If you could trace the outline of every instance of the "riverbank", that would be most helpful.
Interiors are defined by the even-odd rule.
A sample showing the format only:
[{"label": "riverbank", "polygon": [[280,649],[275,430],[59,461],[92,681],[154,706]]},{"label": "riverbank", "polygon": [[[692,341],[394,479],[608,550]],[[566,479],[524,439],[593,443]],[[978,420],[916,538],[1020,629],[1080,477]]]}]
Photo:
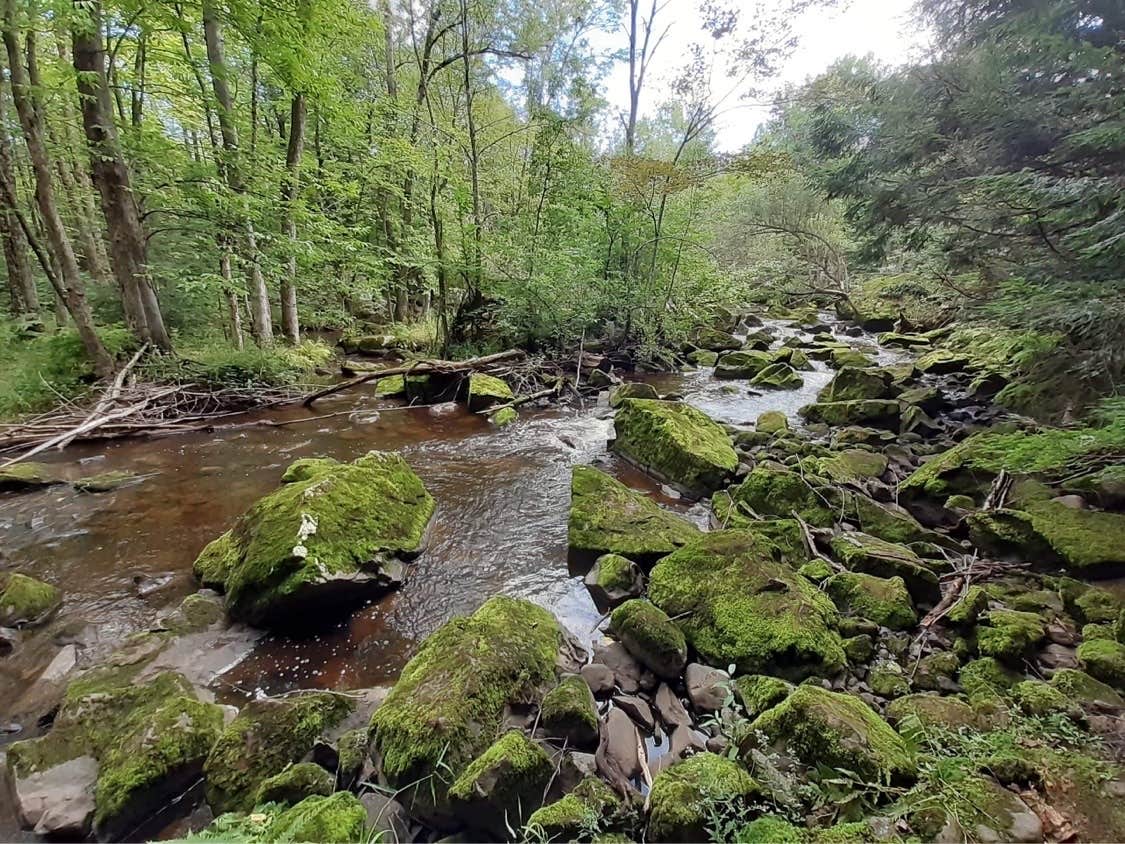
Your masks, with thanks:
[{"label": "riverbank", "polygon": [[[1003,421],[968,362],[924,347],[939,338],[850,337],[850,327],[769,322],[735,331],[740,356],[678,376],[645,376],[658,395],[678,394],[730,428],[699,418],[699,436],[684,437],[647,415],[680,404],[648,403],[639,390],[616,410],[535,410],[504,430],[453,406],[411,409],[373,394],[332,397],[348,414],[309,430],[242,431],[234,438],[189,434],[157,449],[154,475],[100,496],[60,487],[3,502],[17,568],[63,587],[60,626],[25,629],[0,667],[25,666],[18,688],[32,699],[44,693],[28,656],[72,649],[74,670],[99,666],[120,644],[106,611],[122,633],[148,626],[153,613],[195,589],[187,571],[199,550],[273,489],[286,465],[305,455],[352,461],[372,447],[400,451],[437,502],[427,545],[401,588],[311,637],[228,627],[219,613],[205,615],[204,631],[167,623],[156,648],[130,663],[152,678],[221,633],[231,662],[188,678],[196,693],[242,707],[245,728],[250,697],[314,688],[342,690],[394,684],[408,656],[416,657],[373,720],[369,778],[399,788],[421,775],[449,793],[426,809],[404,792],[359,818],[348,795],[302,804],[301,816],[343,811],[346,841],[355,825],[399,817],[408,837],[461,826],[478,836],[590,835],[616,831],[637,838],[776,840],[777,835],[873,837],[886,818],[892,835],[932,837],[943,829],[924,798],[955,779],[967,793],[1002,801],[1024,835],[1038,817],[1040,837],[1050,837],[1038,799],[1062,812],[1049,775],[1064,757],[1080,767],[1065,783],[1093,802],[1116,776],[1104,718],[1118,704],[1104,691],[1083,702],[1067,660],[1111,681],[1116,596],[1056,578],[1075,565],[1038,532],[1035,509],[1048,503],[1024,491],[984,507],[999,470],[993,458],[970,472],[978,487],[934,490],[921,466],[974,432]],[[553,717],[557,673],[536,650],[470,687],[442,685],[457,712],[476,712],[470,743],[453,723],[430,724],[447,734],[439,759],[396,762],[424,687],[451,679],[423,655],[461,647],[464,631],[480,624],[482,645],[504,651],[512,634],[527,630],[527,613],[557,648],[574,638],[593,656],[563,659],[599,702]],[[580,549],[624,556],[625,578],[565,569],[577,543],[570,469],[591,464],[627,485],[596,496],[600,513],[618,496],[628,517]],[[812,734],[788,735],[789,713],[836,711],[859,733],[817,736],[870,750],[826,759],[833,771],[818,771],[807,753]],[[534,794],[457,785],[487,760],[500,766],[518,749],[533,783],[544,753],[555,776]],[[1066,480],[1069,459],[1101,478],[1089,458],[1121,453],[1110,426],[1095,450],[1066,447],[1048,482]],[[972,557],[995,513],[1031,526],[1022,545],[1003,544]],[[430,646],[418,644],[447,619],[472,613],[497,592],[531,599],[560,620],[538,615],[518,601],[439,628]],[[1101,480],[1084,481],[1085,513],[1100,524],[1118,505]],[[610,640],[597,631],[607,584],[617,601],[644,591],[650,601],[612,615]],[[271,841],[273,825],[294,822],[272,806],[236,834]],[[106,450],[106,468],[137,466],[152,444],[128,443]],[[648,509],[658,504],[683,540],[655,548]],[[342,785],[342,732],[324,723],[338,760],[312,755]],[[512,720],[476,707],[495,689],[525,717]],[[989,757],[1007,749],[1032,760],[1013,774],[1000,773]],[[1113,835],[1113,816],[1095,818],[1083,803],[1083,835]],[[971,800],[951,818],[978,838],[979,806]],[[966,732],[927,720],[935,702],[965,721]],[[890,502],[918,487],[916,521]],[[1084,560],[1080,577],[1112,573],[1113,560]],[[571,797],[534,819],[530,809],[572,787]],[[1067,703],[1023,679],[1052,675],[1050,688],[1070,696]],[[228,804],[207,788],[211,806],[251,807],[255,793]],[[790,389],[752,383],[769,367]],[[119,560],[153,566],[136,583]],[[714,450],[688,459],[693,444],[714,438]],[[196,754],[205,781],[224,776]],[[316,745],[314,736],[291,752],[295,762]],[[851,545],[866,533],[893,545]],[[802,619],[800,636],[783,626],[791,613]],[[315,792],[301,785],[282,804]],[[605,451],[615,413],[617,445]],[[526,679],[507,687],[513,668]],[[763,630],[751,620],[777,617]],[[491,751],[483,737],[504,737]],[[60,695],[67,670],[52,685]]]}]

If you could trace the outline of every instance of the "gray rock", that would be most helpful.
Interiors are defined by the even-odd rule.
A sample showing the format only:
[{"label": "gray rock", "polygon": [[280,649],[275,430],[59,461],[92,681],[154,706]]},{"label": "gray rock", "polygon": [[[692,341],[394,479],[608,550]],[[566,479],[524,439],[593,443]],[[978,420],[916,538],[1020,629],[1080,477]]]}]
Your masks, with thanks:
[{"label": "gray rock", "polygon": [[652,710],[648,703],[639,697],[630,695],[619,695],[613,698],[614,704],[625,712],[642,729],[649,734],[655,730],[655,721]]},{"label": "gray rock", "polygon": [[657,690],[655,697],[655,708],[661,720],[670,731],[681,725],[691,725],[691,719],[683,704],[667,684],[662,683]]},{"label": "gray rock", "polygon": [[12,790],[16,811],[22,826],[34,829],[36,834],[47,837],[65,837],[80,840],[88,833],[95,808],[94,793],[98,772],[98,762],[90,756],[83,756],[23,778],[14,780]]},{"label": "gray rock", "polygon": [[614,672],[606,665],[599,663],[593,663],[583,666],[580,670],[580,674],[587,683],[595,696],[602,696],[612,693],[615,688],[615,679]]},{"label": "gray rock", "polygon": [[401,841],[411,840],[409,815],[404,807],[389,796],[375,792],[366,792],[359,799],[367,813],[367,827],[369,831],[382,834],[381,838],[376,836],[376,840]]},{"label": "gray rock", "polygon": [[1047,644],[1039,656],[1039,662],[1042,667],[1051,671],[1064,668],[1073,669],[1078,667],[1078,662],[1076,656],[1076,648],[1055,643]]},{"label": "gray rock", "polygon": [[669,755],[677,759],[682,758],[689,749],[698,752],[706,750],[706,736],[686,725],[680,725],[674,729],[670,738],[670,748]]},{"label": "gray rock", "polygon": [[685,683],[690,701],[697,711],[710,713],[718,711],[723,707],[729,692],[730,674],[719,669],[697,663],[691,663],[686,666]]},{"label": "gray rock", "polygon": [[656,687],[657,681],[656,676],[643,667],[629,652],[621,642],[613,642],[607,645],[595,647],[594,661],[604,664],[612,670],[617,685],[624,694],[634,694],[641,690],[650,691]]},{"label": "gray rock", "polygon": [[641,769],[639,754],[640,738],[636,728],[629,716],[622,709],[611,709],[603,720],[600,743],[595,756],[598,772],[605,778],[621,793],[625,793],[632,787],[631,780],[640,773]]}]

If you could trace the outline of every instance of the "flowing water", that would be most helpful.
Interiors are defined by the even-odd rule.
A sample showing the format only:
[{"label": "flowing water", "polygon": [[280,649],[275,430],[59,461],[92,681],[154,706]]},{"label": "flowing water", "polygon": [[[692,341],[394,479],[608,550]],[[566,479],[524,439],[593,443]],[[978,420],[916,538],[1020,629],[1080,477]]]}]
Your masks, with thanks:
[{"label": "flowing water", "polygon": [[[324,400],[311,412],[297,405],[263,414],[258,418],[288,422],[346,410],[332,418],[98,446],[77,446],[66,451],[66,471],[73,477],[120,469],[143,476],[138,483],[104,494],[84,494],[66,486],[0,498],[0,568],[22,571],[61,586],[67,598],[57,619],[0,662],[0,726],[21,715],[11,707],[64,642],[78,642],[80,666],[99,658],[130,633],[150,626],[157,614],[196,589],[190,568],[201,547],[226,529],[254,500],[276,488],[283,468],[298,457],[327,456],[349,461],[372,449],[401,451],[432,493],[438,505],[427,550],[410,566],[406,585],[330,628],[299,638],[263,636],[216,682],[217,697],[235,701],[260,692],[275,694],[295,688],[357,688],[392,682],[421,639],[450,617],[470,612],[491,595],[503,593],[531,599],[555,613],[580,639],[590,641],[600,616],[582,584],[581,573],[568,571],[566,533],[571,466],[593,462],[677,511],[690,511],[643,474],[611,456],[605,447],[613,427],[605,407],[525,412],[519,423],[500,431],[458,405],[411,409],[357,390]],[[646,377],[662,392],[675,392],[722,422],[752,422],[762,411],[780,409],[798,423],[797,408],[813,400],[832,372],[816,362],[801,389],[754,394],[744,381],[716,381],[709,370]],[[781,341],[795,329],[770,324]],[[0,838],[10,831],[0,821]]]}]

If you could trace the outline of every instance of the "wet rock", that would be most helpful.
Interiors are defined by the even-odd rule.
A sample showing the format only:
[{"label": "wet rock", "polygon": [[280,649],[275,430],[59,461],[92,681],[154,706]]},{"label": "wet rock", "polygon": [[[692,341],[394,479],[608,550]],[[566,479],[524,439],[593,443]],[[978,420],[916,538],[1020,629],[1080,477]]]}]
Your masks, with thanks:
[{"label": "wet rock", "polygon": [[568,522],[568,542],[571,559],[577,563],[594,560],[606,554],[615,554],[648,565],[697,538],[701,534],[694,525],[662,508],[648,496],[630,489],[612,477],[591,467],[577,465],[573,470],[571,485],[571,503]]},{"label": "wet rock", "polygon": [[84,839],[89,831],[95,809],[94,792],[98,775],[98,763],[93,757],[83,755],[16,779],[13,783],[13,795],[18,818],[23,828],[32,829],[37,835],[49,837]]},{"label": "wet rock", "polygon": [[366,829],[380,837],[375,840],[401,842],[411,840],[411,825],[408,811],[402,804],[387,795],[377,792],[366,792],[358,798],[366,813]]},{"label": "wet rock", "polygon": [[23,491],[57,484],[65,482],[56,469],[48,464],[32,462],[21,462],[0,469],[0,491]]},{"label": "wet rock", "polygon": [[606,389],[614,386],[620,383],[620,379],[613,375],[600,369],[593,369],[589,374],[587,381],[588,385],[598,389]]},{"label": "wet rock", "polygon": [[828,358],[829,365],[837,369],[847,366],[858,368],[868,368],[874,366],[874,361],[867,355],[855,349],[847,347],[837,347],[832,349]]},{"label": "wet rock", "polygon": [[471,829],[483,832],[498,839],[506,838],[508,826],[517,829],[522,827],[525,819],[540,805],[554,769],[545,751],[519,731],[512,730],[506,733],[466,767],[449,788],[451,804],[460,821]]},{"label": "wet rock", "polygon": [[598,714],[592,690],[581,676],[571,675],[563,678],[558,686],[545,695],[540,707],[540,725],[545,734],[551,737],[564,740],[572,747],[594,747],[598,740]]},{"label": "wet rock", "polygon": [[[549,612],[527,601],[497,595],[470,616],[453,619],[425,639],[415,656],[409,661],[389,695],[370,718],[374,755],[389,786],[403,791],[417,816],[444,827],[449,821],[445,782],[462,774],[470,762],[486,750],[491,739],[500,732],[506,708],[537,702],[555,683],[557,654],[562,638],[561,628]],[[449,775],[445,781],[429,777],[440,768]]]},{"label": "wet rock", "polygon": [[656,688],[657,678],[641,664],[630,652],[622,642],[612,642],[608,644],[596,646],[594,650],[594,660],[607,666],[613,673],[615,684],[625,694],[634,694],[642,690],[649,691]]},{"label": "wet rock", "polygon": [[897,630],[905,630],[914,627],[919,620],[903,578],[896,576],[885,578],[855,572],[838,573],[827,581],[825,589],[841,611],[855,614],[869,619],[882,626]]},{"label": "wet rock", "polygon": [[586,777],[574,789],[559,800],[537,810],[528,818],[527,828],[535,831],[549,841],[568,841],[577,840],[595,824],[600,824],[615,813],[620,806],[620,800],[606,784],[595,777]]},{"label": "wet rock", "polygon": [[695,350],[687,354],[687,360],[692,364],[699,367],[714,367],[719,357],[716,352],[705,350]]},{"label": "wet rock", "polygon": [[208,754],[205,766],[207,802],[217,814],[226,811],[247,810],[252,807],[261,784],[300,760],[311,751],[318,737],[349,714],[353,706],[349,698],[324,692],[274,699],[268,698],[251,701],[223,731]]},{"label": "wet rock", "polygon": [[946,407],[947,401],[941,390],[935,387],[920,386],[905,390],[898,395],[898,400],[905,404],[917,406],[927,414],[934,414]]},{"label": "wet rock", "polygon": [[488,419],[490,424],[497,428],[503,428],[519,420],[519,413],[514,407],[504,407],[488,414]]},{"label": "wet rock", "polygon": [[662,723],[671,730],[679,726],[687,726],[692,723],[690,716],[681,701],[667,684],[661,682],[654,699],[655,707]]},{"label": "wet rock", "polygon": [[707,827],[711,819],[707,807],[714,804],[721,805],[734,812],[759,795],[760,788],[747,771],[734,761],[712,753],[705,752],[680,761],[664,770],[655,778],[649,798],[649,819],[646,840],[660,842],[707,841]]},{"label": "wet rock", "polygon": [[628,714],[635,724],[647,733],[651,734],[655,728],[655,721],[652,710],[648,703],[640,697],[629,695],[618,695],[613,698],[613,703]]},{"label": "wet rock", "polygon": [[807,765],[825,764],[852,771],[864,778],[888,778],[906,780],[913,778],[917,767],[914,754],[888,723],[864,702],[849,694],[829,691],[818,686],[803,683],[779,704],[756,718],[750,726],[751,735],[762,732],[768,741],[785,747],[787,752]]},{"label": "wet rock", "polygon": [[695,336],[693,342],[698,348],[716,352],[739,349],[742,345],[741,341],[730,333],[716,329],[708,328],[699,331]]},{"label": "wet rock", "polygon": [[659,677],[666,680],[675,680],[683,672],[687,657],[687,646],[682,632],[658,607],[646,601],[635,599],[622,604],[614,611],[611,618],[611,628],[632,655],[642,664]]},{"label": "wet rock", "polygon": [[901,409],[898,401],[888,400],[857,400],[853,401],[821,402],[804,406],[798,412],[807,422],[819,422],[834,426],[843,426],[862,425],[895,429],[899,427]]},{"label": "wet rock", "polygon": [[915,361],[915,365],[920,372],[927,374],[949,374],[963,371],[971,364],[968,356],[958,354],[945,349],[936,349],[921,356]]},{"label": "wet rock", "polygon": [[62,603],[62,592],[54,586],[17,572],[6,575],[0,574],[0,627],[14,627],[35,626],[41,624],[50,618]]},{"label": "wet rock", "polygon": [[584,582],[595,604],[600,608],[613,608],[632,598],[640,596],[643,590],[643,575],[639,567],[632,561],[618,554],[605,554],[597,558],[593,567],[584,578]]},{"label": "wet rock", "polygon": [[616,685],[614,671],[605,665],[598,663],[592,663],[581,667],[580,675],[587,684],[594,696],[602,696],[613,692]]},{"label": "wet rock", "polygon": [[354,604],[402,581],[402,562],[421,551],[435,503],[418,477],[398,454],[372,452],[351,463],[342,464],[330,459],[306,459],[295,462],[285,471],[282,488],[253,504],[231,529],[206,547],[193,566],[203,585],[223,587],[231,616],[257,625],[293,624],[320,614],[319,610]]},{"label": "wet rock", "polygon": [[907,407],[902,411],[899,429],[904,435],[910,434],[928,437],[940,433],[942,427],[920,407],[913,405]]},{"label": "wet rock", "polygon": [[109,492],[141,480],[139,476],[126,471],[110,471],[80,479],[73,483],[74,488],[80,492],[91,493],[102,493]]},{"label": "wet rock", "polygon": [[803,386],[804,380],[793,367],[786,363],[777,362],[769,365],[754,375],[750,382],[756,386],[781,390],[797,388]]},{"label": "wet rock", "polygon": [[685,687],[693,707],[697,712],[706,713],[716,712],[722,709],[730,692],[730,675],[725,671],[697,663],[689,663],[685,672]]},{"label": "wet rock", "polygon": [[481,372],[475,372],[470,375],[467,400],[468,409],[472,412],[481,412],[494,405],[506,403],[514,400],[514,395],[509,385],[501,379]]},{"label": "wet rock", "polygon": [[649,598],[677,621],[690,644],[706,662],[716,665],[734,665],[740,673],[774,673],[795,678],[833,673],[846,663],[839,637],[832,628],[838,615],[833,603],[812,584],[785,564],[775,561],[773,544],[748,531],[717,531],[663,559],[651,572]]},{"label": "wet rock", "polygon": [[665,481],[695,497],[703,496],[718,488],[731,476],[738,464],[738,459],[724,429],[705,414],[690,405],[683,403],[633,399],[624,402],[615,419],[616,438],[612,445],[613,450]]},{"label": "wet rock", "polygon": [[640,738],[635,725],[628,715],[620,709],[610,709],[602,722],[600,743],[595,756],[599,773],[607,779],[621,793],[626,793],[631,787],[631,782],[641,771],[639,754]]},{"label": "wet rock", "polygon": [[611,394],[609,400],[610,407],[619,408],[623,402],[629,399],[648,399],[655,400],[659,398],[657,391],[652,385],[640,382],[627,382],[616,388]]},{"label": "wet rock", "polygon": [[826,403],[893,398],[897,391],[892,385],[892,375],[885,370],[873,368],[865,369],[843,366],[833,378],[818,394],[818,402]]}]

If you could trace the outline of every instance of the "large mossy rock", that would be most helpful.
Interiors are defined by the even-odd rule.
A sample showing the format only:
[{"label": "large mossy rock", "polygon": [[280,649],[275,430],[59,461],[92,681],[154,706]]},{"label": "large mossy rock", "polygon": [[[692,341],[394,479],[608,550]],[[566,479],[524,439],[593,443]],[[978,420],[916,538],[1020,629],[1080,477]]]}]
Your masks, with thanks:
[{"label": "large mossy rock", "polygon": [[527,821],[526,840],[570,841],[577,840],[583,833],[595,828],[605,828],[607,818],[611,818],[620,807],[620,799],[604,781],[596,777],[587,776],[573,790],[557,801],[535,811]]},{"label": "large mossy rock", "polygon": [[653,385],[641,382],[627,382],[614,389],[610,395],[609,402],[611,408],[617,408],[628,399],[648,399],[655,400],[659,399],[659,394]]},{"label": "large mossy rock", "polygon": [[833,506],[843,520],[851,521],[866,533],[892,543],[930,543],[953,549],[958,547],[954,541],[921,525],[907,510],[892,503],[879,502],[859,492],[850,490],[822,489],[821,493]]},{"label": "large mossy rock", "polygon": [[613,450],[660,478],[694,496],[705,495],[719,488],[738,466],[738,458],[724,429],[701,411],[685,403],[649,400],[627,400],[619,410],[615,418],[616,438],[613,443]]},{"label": "large mossy rock", "polygon": [[880,478],[885,472],[888,465],[888,459],[880,453],[858,449],[846,449],[818,459],[819,473],[836,483],[861,484],[864,480]]},{"label": "large mossy rock", "polygon": [[267,698],[251,701],[224,730],[207,757],[205,768],[207,801],[215,813],[247,810],[253,806],[262,783],[299,761],[310,751],[318,737],[344,719],[353,709],[353,702],[347,697],[326,692],[315,692],[284,698]]},{"label": "large mossy rock", "polygon": [[717,352],[739,349],[742,343],[738,338],[728,332],[713,328],[703,328],[694,337],[694,345],[702,349]]},{"label": "large mossy rock", "polygon": [[311,796],[290,807],[280,803],[271,803],[255,806],[250,813],[230,813],[217,818],[210,827],[189,840],[230,842],[236,844],[243,842],[273,842],[281,843],[314,842],[321,844],[349,844],[372,840],[368,835],[368,814],[362,803],[350,792],[341,791],[328,796]]},{"label": "large mossy rock", "polygon": [[794,389],[803,386],[804,380],[789,363],[778,362],[772,364],[759,372],[750,380],[752,385],[776,389]]},{"label": "large mossy rock", "polygon": [[712,753],[700,753],[672,765],[657,775],[653,782],[648,802],[650,809],[646,840],[656,842],[699,842],[708,840],[708,825],[711,821],[710,806],[735,813],[760,794],[760,787],[740,764]]},{"label": "large mossy rock", "polygon": [[50,731],[44,737],[11,744],[7,749],[7,769],[20,822],[42,834],[81,838],[91,825],[100,840],[120,840],[133,837],[144,822],[189,791],[199,780],[206,757],[223,727],[223,708],[198,700],[190,684],[181,674],[165,671],[138,685],[126,678],[80,677],[69,685]]},{"label": "large mossy rock", "polygon": [[468,389],[467,404],[470,411],[477,412],[485,410],[494,405],[508,402],[514,399],[514,395],[509,385],[501,379],[484,373],[475,372],[470,375]]},{"label": "large mossy rock", "polygon": [[397,453],[371,452],[349,464],[329,459],[300,459],[286,470],[281,488],[260,500],[241,516],[232,529],[205,547],[193,567],[202,583],[224,589],[231,616],[255,624],[284,626],[305,623],[316,610],[358,603],[402,581],[402,562],[420,553],[435,504],[421,480]]},{"label": "large mossy rock", "polygon": [[901,577],[883,578],[856,572],[844,572],[833,576],[825,583],[825,590],[841,611],[851,613],[893,630],[905,630],[914,627],[919,620],[905,583]]},{"label": "large mossy rock", "polygon": [[867,781],[910,780],[917,770],[913,752],[891,726],[860,698],[846,693],[834,692],[813,684],[803,684],[779,704],[756,718],[750,726],[750,736],[760,732],[771,744],[783,748],[787,754],[810,766],[825,765],[850,771]]},{"label": "large mossy rock", "polygon": [[844,665],[845,658],[840,638],[832,628],[838,613],[829,598],[778,558],[778,548],[768,540],[746,529],[711,533],[663,559],[651,572],[648,597],[678,623],[689,643],[707,663],[723,667],[734,664],[740,673],[769,673],[794,678],[831,674]]},{"label": "large mossy rock", "polygon": [[942,598],[938,574],[909,548],[858,532],[847,532],[836,535],[831,541],[832,552],[849,570],[886,578],[898,577],[902,579],[913,600],[928,605],[934,605]]},{"label": "large mossy rock", "polygon": [[794,512],[809,524],[818,527],[830,527],[834,522],[834,514],[829,501],[797,473],[789,470],[759,466],[750,472],[743,482],[729,491],[730,498],[736,510],[743,505],[756,515],[791,518]]},{"label": "large mossy rock", "polygon": [[807,422],[841,426],[861,425],[897,429],[900,421],[901,407],[899,402],[893,400],[877,399],[857,400],[813,403],[800,408],[799,413]]},{"label": "large mossy rock", "polygon": [[556,739],[565,740],[570,747],[586,748],[597,744],[599,733],[599,723],[597,707],[590,687],[580,675],[572,674],[563,678],[558,685],[544,696],[540,708],[540,726],[546,735]]},{"label": "large mossy rock", "polygon": [[570,510],[568,521],[568,542],[571,558],[575,563],[585,565],[606,554],[620,555],[641,564],[650,566],[660,558],[698,538],[700,532],[694,525],[662,508],[650,497],[627,487],[616,479],[592,467],[575,466],[572,473]]},{"label": "large mossy rock", "polygon": [[886,370],[874,368],[858,368],[844,365],[833,378],[819,393],[818,402],[831,403],[857,400],[886,399],[893,398],[896,391],[892,384],[892,373]]},{"label": "large mossy rock", "polygon": [[726,353],[720,356],[715,363],[714,376],[721,379],[750,379],[776,362],[775,358],[766,351],[752,350],[744,350]]},{"label": "large mossy rock", "polygon": [[650,602],[634,598],[626,602],[613,611],[611,618],[611,629],[630,653],[642,664],[662,679],[674,681],[682,674],[687,662],[687,646],[684,635],[672,620],[659,608]]},{"label": "large mossy rock", "polygon": [[510,730],[498,739],[466,767],[449,788],[451,805],[460,822],[471,829],[486,833],[497,840],[505,839],[508,829],[520,829],[527,818],[539,807],[554,772],[554,765],[544,750],[517,730]]},{"label": "large mossy rock", "polygon": [[58,608],[62,602],[62,593],[57,587],[19,573],[7,575],[0,574],[0,627],[13,627],[34,626],[47,620]]},{"label": "large mossy rock", "polygon": [[438,823],[448,811],[446,787],[477,757],[485,751],[501,730],[506,706],[536,704],[554,684],[556,657],[562,638],[561,628],[549,612],[527,601],[497,595],[470,616],[451,620],[425,639],[416,655],[409,661],[384,703],[372,715],[373,751],[390,786],[408,789],[417,809]]}]

